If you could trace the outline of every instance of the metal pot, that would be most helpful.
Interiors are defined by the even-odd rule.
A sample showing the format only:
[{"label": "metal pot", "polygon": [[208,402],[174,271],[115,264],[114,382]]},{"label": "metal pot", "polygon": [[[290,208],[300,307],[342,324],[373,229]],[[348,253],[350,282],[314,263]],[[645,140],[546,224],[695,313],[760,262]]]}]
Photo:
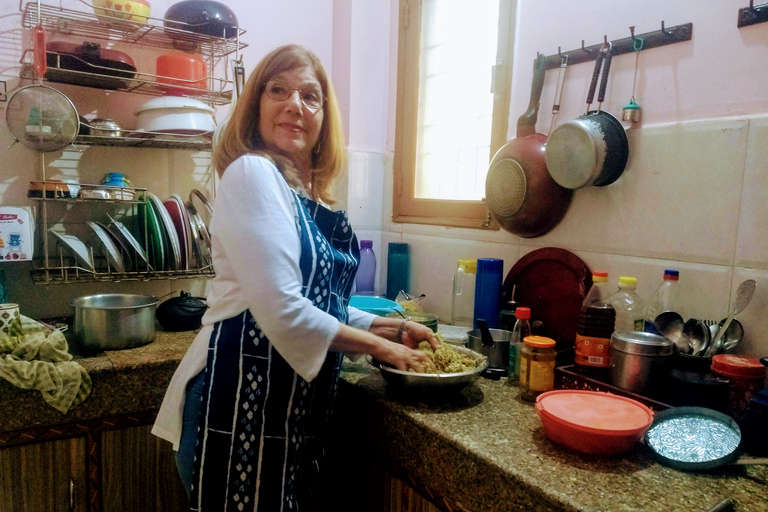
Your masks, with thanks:
[{"label": "metal pot", "polygon": [[75,298],[70,303],[75,309],[73,330],[75,338],[85,348],[93,350],[116,350],[132,348],[145,345],[152,342],[156,335],[155,327],[157,298],[153,296],[146,296],[126,294],[100,294]]},{"label": "metal pot", "polygon": [[[625,169],[629,153],[627,136],[621,123],[611,114],[601,109],[604,100],[611,60],[611,47],[609,42],[598,54],[587,98],[587,112],[578,118],[564,123],[553,130],[548,140],[545,153],[547,167],[553,179],[560,185],[569,189],[575,189],[591,186],[606,186],[617,180]],[[598,98],[599,108],[595,111],[589,111],[602,65],[603,69]]]},{"label": "metal pot", "polygon": [[138,131],[159,132],[194,135],[211,132],[215,129],[214,109],[208,105],[195,99],[177,96],[164,96],[150,100],[144,104],[136,111]]},{"label": "metal pot", "polygon": [[494,369],[500,369],[507,370],[509,363],[509,348],[512,335],[511,331],[496,329],[489,329],[494,342],[492,346],[484,346],[483,343],[480,329],[475,329],[468,332],[468,348],[473,351],[482,354],[488,358],[488,367]]},{"label": "metal pot", "polygon": [[673,355],[674,345],[672,341],[662,336],[644,332],[614,332],[611,338],[611,375],[613,384],[623,389],[646,396],[657,396],[662,390]]}]

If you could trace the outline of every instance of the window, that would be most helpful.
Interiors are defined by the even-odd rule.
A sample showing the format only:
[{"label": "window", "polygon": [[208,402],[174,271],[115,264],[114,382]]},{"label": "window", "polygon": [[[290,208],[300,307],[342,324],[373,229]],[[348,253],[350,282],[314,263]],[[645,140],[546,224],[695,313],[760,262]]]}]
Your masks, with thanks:
[{"label": "window", "polygon": [[400,0],[396,127],[394,171],[394,221],[481,228],[496,227],[491,221],[484,203],[485,179],[490,158],[506,141],[511,75],[511,57],[515,2],[511,0]]}]

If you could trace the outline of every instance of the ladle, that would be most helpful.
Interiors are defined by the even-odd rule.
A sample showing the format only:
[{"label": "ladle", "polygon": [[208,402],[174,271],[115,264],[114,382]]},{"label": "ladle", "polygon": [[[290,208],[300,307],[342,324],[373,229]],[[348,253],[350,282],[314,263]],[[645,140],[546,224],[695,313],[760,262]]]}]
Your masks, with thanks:
[{"label": "ladle", "polygon": [[718,330],[705,354],[707,356],[711,356],[718,353],[722,348],[725,335],[734,317],[745,309],[751,300],[755,290],[756,284],[755,280],[746,280],[738,286],[734,303],[729,314],[724,323]]},{"label": "ladle", "polygon": [[711,339],[711,334],[709,328],[701,321],[695,318],[692,318],[685,322],[683,329],[683,333],[690,339],[691,349],[691,354],[695,356],[702,354],[706,349]]},{"label": "ladle", "polygon": [[691,353],[691,342],[687,335],[683,333],[684,323],[682,316],[676,312],[672,311],[666,311],[661,313],[654,319],[654,323],[658,331],[664,336],[672,341],[677,347],[680,352],[687,354]]}]

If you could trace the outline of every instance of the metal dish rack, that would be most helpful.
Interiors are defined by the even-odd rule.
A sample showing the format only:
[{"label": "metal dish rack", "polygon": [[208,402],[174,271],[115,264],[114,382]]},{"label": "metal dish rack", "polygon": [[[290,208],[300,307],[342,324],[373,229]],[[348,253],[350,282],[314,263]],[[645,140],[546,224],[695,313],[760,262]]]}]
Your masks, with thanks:
[{"label": "metal dish rack", "polygon": [[[41,203],[41,215],[38,223],[42,237],[42,256],[33,262],[32,279],[37,284],[53,284],[99,282],[140,281],[198,278],[208,278],[216,276],[211,264],[187,270],[156,270],[147,262],[142,263],[137,260],[134,270],[121,272],[111,267],[108,256],[95,257],[92,243],[86,244],[90,254],[90,260],[94,262],[94,270],[89,269],[79,264],[76,258],[57,242],[52,253],[50,244],[48,204],[68,204],[83,203],[102,206],[111,205],[114,209],[129,208],[133,218],[144,218],[143,225],[137,226],[143,232],[143,241],[148,241],[149,236],[146,189],[134,187],[126,188],[103,185],[79,184],[80,189],[99,189],[110,190],[120,196],[122,191],[125,198],[111,198],[103,199],[76,197],[68,197],[61,191],[56,189],[54,182],[42,180],[41,198],[34,198]],[[127,253],[122,246],[118,246],[121,255],[124,259]],[[150,243],[145,243],[142,247],[148,255]],[[127,191],[133,194],[132,198],[125,197]],[[144,209],[143,215],[139,215],[139,209]]]}]

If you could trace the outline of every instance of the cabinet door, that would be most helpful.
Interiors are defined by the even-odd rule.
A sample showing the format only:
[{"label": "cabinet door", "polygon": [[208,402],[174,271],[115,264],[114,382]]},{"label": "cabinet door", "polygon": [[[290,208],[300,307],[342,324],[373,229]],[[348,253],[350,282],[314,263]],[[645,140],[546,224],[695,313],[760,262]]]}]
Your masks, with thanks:
[{"label": "cabinet door", "polygon": [[102,432],[102,482],[103,512],[150,511],[167,512],[188,511],[188,500],[177,472],[171,444],[152,435],[150,426],[142,426]]},{"label": "cabinet door", "polygon": [[86,484],[86,471],[85,438],[75,438],[0,449],[0,510],[18,512],[66,512],[75,511],[86,512],[88,508],[88,500]]}]

